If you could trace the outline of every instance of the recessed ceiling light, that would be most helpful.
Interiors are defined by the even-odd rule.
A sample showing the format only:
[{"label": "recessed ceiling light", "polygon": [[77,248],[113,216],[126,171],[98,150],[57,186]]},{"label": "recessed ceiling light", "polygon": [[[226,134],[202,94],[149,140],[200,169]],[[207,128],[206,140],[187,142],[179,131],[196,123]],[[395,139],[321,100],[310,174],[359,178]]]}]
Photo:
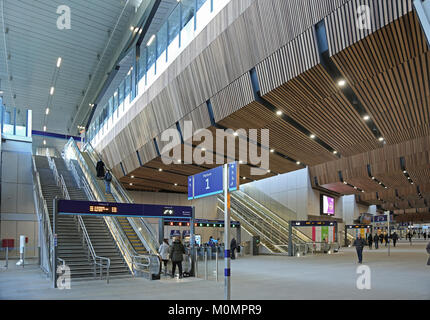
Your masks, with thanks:
[{"label": "recessed ceiling light", "polygon": [[367,121],[370,120],[370,116],[369,115],[365,115],[363,118],[363,120]]},{"label": "recessed ceiling light", "polygon": [[43,140],[43,144],[46,145],[46,140]]},{"label": "recessed ceiling light", "polygon": [[206,148],[202,148],[202,151],[206,151]]},{"label": "recessed ceiling light", "polygon": [[382,182],[379,182],[379,185],[382,185]]},{"label": "recessed ceiling light", "polygon": [[60,57],[58,57],[57,62],[57,68],[59,68],[61,66],[62,58]]},{"label": "recessed ceiling light", "polygon": [[181,163],[181,159],[177,159],[177,162],[180,163]]},{"label": "recessed ceiling light", "polygon": [[133,186],[133,183],[128,184],[131,186]]},{"label": "recessed ceiling light", "polygon": [[297,161],[296,164],[299,165],[302,163],[299,161]]},{"label": "recessed ceiling light", "polygon": [[161,172],[164,170],[161,168],[159,168],[158,171]]},{"label": "recessed ceiling light", "polygon": [[241,160],[240,159],[239,164],[243,164],[243,161]]},{"label": "recessed ceiling light", "polygon": [[276,151],[273,149],[271,149],[270,152],[273,153]]},{"label": "recessed ceiling light", "polygon": [[156,35],[155,37],[155,33],[154,36],[153,34],[147,43],[148,48],[149,47],[155,39]]},{"label": "recessed ceiling light", "polygon": [[52,86],[50,89],[50,95],[53,95],[54,94],[55,88]]},{"label": "recessed ceiling light", "polygon": [[382,142],[383,140],[384,142],[384,138],[382,137],[381,136],[378,140]]},{"label": "recessed ceiling light", "polygon": [[311,139],[315,139],[317,137],[313,134],[311,134],[310,137]]},{"label": "recessed ceiling light", "polygon": [[236,132],[233,133],[234,136],[238,136],[238,133]]},{"label": "recessed ceiling light", "polygon": [[271,170],[267,170],[267,173],[271,173]]},{"label": "recessed ceiling light", "polygon": [[243,177],[243,180],[246,180],[246,177]]},{"label": "recessed ceiling light", "polygon": [[364,193],[366,191],[363,190],[360,192]]},{"label": "recessed ceiling light", "polygon": [[372,180],[375,180],[377,178],[373,177],[372,176]]},{"label": "recessed ceiling light", "polygon": [[133,174],[131,177],[132,179],[135,178]]},{"label": "recessed ceiling light", "polygon": [[174,186],[178,186],[177,182],[176,184],[175,182]]},{"label": "recessed ceiling light", "polygon": [[346,81],[343,79],[339,81],[338,80],[338,84],[340,87],[344,87],[346,85]]},{"label": "recessed ceiling light", "polygon": [[337,151],[333,151],[333,153],[335,156],[338,152]]},{"label": "recessed ceiling light", "polygon": [[283,114],[282,111],[279,110],[275,113],[279,116],[281,116]]},{"label": "recessed ceiling light", "polygon": [[342,182],[346,185],[347,185],[347,182],[346,181]]},{"label": "recessed ceiling light", "polygon": [[357,187],[354,187],[355,190],[357,190]]},{"label": "recessed ceiling light", "polygon": [[403,171],[404,174],[408,174],[407,173],[406,169],[405,171]]},{"label": "recessed ceiling light", "polygon": [[45,126],[43,126],[43,131],[45,131],[46,133],[47,127]]},{"label": "recessed ceiling light", "polygon": [[47,116],[49,114],[50,110],[49,108],[46,108],[45,113]]},{"label": "recessed ceiling light", "polygon": [[132,26],[130,26],[130,31],[133,31],[134,29],[134,27]]}]

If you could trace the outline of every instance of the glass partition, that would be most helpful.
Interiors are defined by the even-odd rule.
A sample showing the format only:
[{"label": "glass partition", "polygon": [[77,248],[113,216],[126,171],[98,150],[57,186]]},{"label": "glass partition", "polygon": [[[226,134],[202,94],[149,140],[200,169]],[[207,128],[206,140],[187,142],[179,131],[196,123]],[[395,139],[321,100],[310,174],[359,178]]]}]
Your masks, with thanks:
[{"label": "glass partition", "polygon": [[[161,27],[155,35],[148,35],[146,42],[141,44],[139,57],[137,66],[137,72],[132,72],[126,76],[115,93],[112,98],[111,96],[113,112],[101,112],[97,118],[93,120],[94,126],[90,126],[87,137],[90,142],[96,145],[113,126],[108,127],[106,118],[113,118],[109,123],[115,124],[118,119],[122,117],[134,101],[142,95],[192,41],[231,0],[181,0],[176,6],[166,21]],[[137,94],[131,94],[132,83],[136,84]],[[111,99],[105,108],[111,111]],[[124,104],[124,101],[129,95],[130,97]],[[118,108],[121,104],[123,108]]]}]

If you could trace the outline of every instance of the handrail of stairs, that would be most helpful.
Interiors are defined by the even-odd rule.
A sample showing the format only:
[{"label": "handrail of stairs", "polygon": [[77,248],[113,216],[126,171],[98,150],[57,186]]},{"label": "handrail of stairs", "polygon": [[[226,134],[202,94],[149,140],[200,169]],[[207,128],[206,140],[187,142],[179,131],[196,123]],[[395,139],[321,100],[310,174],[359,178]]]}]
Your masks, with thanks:
[{"label": "handrail of stairs", "polygon": [[[157,241],[157,237],[155,232],[151,226],[142,218],[127,218],[130,224],[139,238],[151,254],[157,254],[159,245]],[[134,203],[132,198],[123,187],[116,177],[112,173],[112,188],[113,194],[118,202],[129,203]],[[103,159],[100,155],[92,146],[88,141],[85,147],[87,151],[88,149],[88,154],[93,162],[94,166],[96,164],[97,160],[94,155],[96,155],[98,159]],[[149,237],[145,237],[141,230],[145,230]],[[112,172],[112,171],[105,163],[105,167]]]},{"label": "handrail of stairs", "polygon": [[[94,276],[95,278],[97,273],[96,270],[96,266],[100,266],[100,279],[102,279],[103,273],[103,268],[106,267],[106,274],[107,284],[109,284],[109,279],[110,259],[106,257],[102,257],[97,255],[95,251],[90,238],[87,231],[82,217],[78,215],[74,215],[74,218],[77,223],[80,236],[82,241],[82,245],[87,248],[88,256],[88,260],[91,257],[94,267]],[[66,200],[71,200],[66,184],[62,175],[60,175],[60,187],[62,191],[63,195]]]},{"label": "handrail of stairs", "polygon": [[33,194],[35,206],[36,211],[39,223],[39,236],[41,245],[40,258],[40,266],[43,271],[50,277],[52,276],[53,267],[52,266],[52,260],[51,258],[54,250],[53,243],[53,236],[49,213],[46,201],[43,196],[39,173],[36,166],[35,160],[35,156],[32,156],[32,164],[33,168],[32,172],[33,180]]},{"label": "handrail of stairs", "polygon": [[[106,201],[106,198],[100,188],[94,176],[85,161],[73,139],[70,139],[65,147],[66,163],[73,159],[77,160],[84,175],[81,180],[82,186],[87,197],[90,201]],[[130,272],[133,272],[132,260],[132,256],[136,254],[135,250],[121,228],[118,221],[115,217],[103,216],[104,219],[108,227],[110,232],[113,237],[129,268]],[[93,187],[90,186],[90,182]]]}]

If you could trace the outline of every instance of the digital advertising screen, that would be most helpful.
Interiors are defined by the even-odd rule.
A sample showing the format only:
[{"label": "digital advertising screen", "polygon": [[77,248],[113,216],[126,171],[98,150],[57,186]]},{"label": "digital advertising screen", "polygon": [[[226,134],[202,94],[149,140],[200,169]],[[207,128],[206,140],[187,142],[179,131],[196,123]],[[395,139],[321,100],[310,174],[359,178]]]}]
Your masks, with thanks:
[{"label": "digital advertising screen", "polygon": [[327,196],[325,195],[321,195],[321,214],[324,215],[334,215],[335,213],[335,199],[332,197]]}]

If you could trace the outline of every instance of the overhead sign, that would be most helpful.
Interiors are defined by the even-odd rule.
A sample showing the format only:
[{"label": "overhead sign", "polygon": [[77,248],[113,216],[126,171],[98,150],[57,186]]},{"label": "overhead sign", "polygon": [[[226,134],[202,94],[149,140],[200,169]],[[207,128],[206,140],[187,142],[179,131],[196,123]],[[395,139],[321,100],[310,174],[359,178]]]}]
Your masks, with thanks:
[{"label": "overhead sign", "polygon": [[111,216],[134,217],[156,218],[173,217],[186,218],[191,219],[192,215],[192,207],[184,206],[169,206],[145,204],[110,203],[106,202],[78,201],[72,200],[58,200],[58,213],[65,215],[78,215],[101,216]]},{"label": "overhead sign", "polygon": [[[372,222],[378,223],[379,222],[386,222],[388,221],[387,217],[389,216],[387,215],[381,215],[379,216],[373,216],[372,218]],[[393,217],[394,216],[390,215],[391,218],[390,219],[391,223],[393,221]]]},{"label": "overhead sign", "polygon": [[365,229],[370,228],[373,226],[369,225],[346,225],[346,228],[349,229]]},{"label": "overhead sign", "polygon": [[[222,193],[224,189],[223,184],[223,166],[221,166],[216,168],[188,177],[188,200],[197,199],[214,195]],[[239,175],[238,164],[236,162],[228,164],[229,176],[229,186],[228,184],[229,191],[233,191],[238,190],[239,186]]]},{"label": "overhead sign", "polygon": [[[199,219],[195,219],[195,224],[193,224],[197,227],[223,227],[224,225],[224,220],[215,220]],[[185,219],[177,218],[172,217],[174,218],[166,218],[164,219],[164,223],[165,225],[176,226],[188,226],[189,228],[189,220]],[[233,227],[238,227],[240,226],[240,222],[236,221],[230,221],[230,226]]]},{"label": "overhead sign", "polygon": [[334,221],[291,221],[292,226],[295,227],[303,227],[320,226],[336,226],[338,222]]}]

